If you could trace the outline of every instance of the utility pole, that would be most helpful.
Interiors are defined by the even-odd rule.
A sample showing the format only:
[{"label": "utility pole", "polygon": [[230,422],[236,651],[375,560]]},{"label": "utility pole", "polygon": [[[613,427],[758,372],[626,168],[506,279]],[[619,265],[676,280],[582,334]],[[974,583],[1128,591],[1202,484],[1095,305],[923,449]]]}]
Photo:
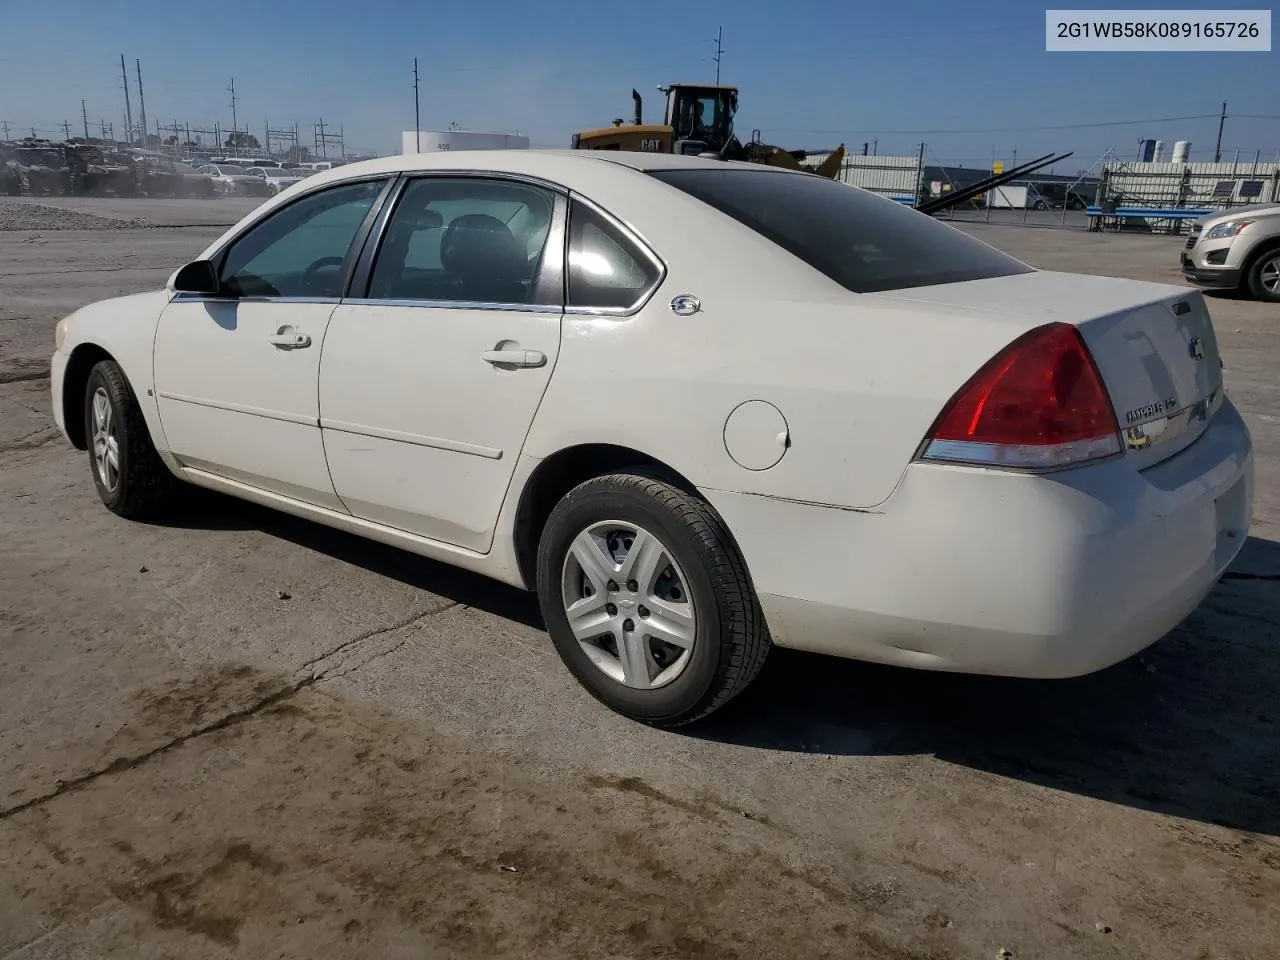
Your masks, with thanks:
[{"label": "utility pole", "polygon": [[142,77],[140,63],[140,59],[136,59],[136,65],[140,106],[142,134],[142,147],[146,149],[147,143],[148,129],[145,108],[145,103],[143,92]]},{"label": "utility pole", "polygon": [[87,115],[86,101],[82,98],[82,115],[84,134],[86,142],[90,139]]},{"label": "utility pole", "polygon": [[420,122],[419,99],[419,85],[418,58],[414,57],[414,95],[415,117],[415,153],[421,153],[420,144]]},{"label": "utility pole", "polygon": [[64,132],[64,141],[70,139],[70,126],[69,122],[64,119],[61,124]]},{"label": "utility pole", "polygon": [[0,128],[3,132],[3,140],[9,140],[9,132],[10,126],[9,121],[0,121]]},{"label": "utility pole", "polygon": [[916,197],[913,207],[918,206],[921,201],[921,193],[923,189],[925,172],[924,167],[925,149],[926,145],[923,141],[919,147],[917,172]]},{"label": "utility pole", "polygon": [[124,91],[126,115],[125,116],[126,123],[125,136],[126,143],[131,143],[133,127],[132,115],[128,84],[127,71],[125,64],[125,59],[123,53],[121,55],[121,68]]},{"label": "utility pole", "polygon": [[1227,103],[1223,101],[1219,121],[1215,150],[1214,163],[1221,162],[1221,147],[1224,125],[1227,114]]},{"label": "utility pole", "polygon": [[874,139],[873,144],[872,151],[873,155],[877,155],[878,147],[878,139]]},{"label": "utility pole", "polygon": [[238,133],[236,105],[238,99],[235,91],[234,82],[234,78],[231,78],[228,89],[231,95],[230,104],[233,116],[232,137],[233,149],[238,147],[237,131]]},{"label": "utility pole", "polygon": [[327,155],[326,142],[324,136],[324,122],[321,117],[318,124],[319,144],[323,158],[327,159]]},{"label": "utility pole", "polygon": [[714,40],[716,47],[716,55],[712,58],[716,65],[716,85],[720,85],[720,67],[723,50],[722,45],[722,26],[718,28],[717,36]]}]

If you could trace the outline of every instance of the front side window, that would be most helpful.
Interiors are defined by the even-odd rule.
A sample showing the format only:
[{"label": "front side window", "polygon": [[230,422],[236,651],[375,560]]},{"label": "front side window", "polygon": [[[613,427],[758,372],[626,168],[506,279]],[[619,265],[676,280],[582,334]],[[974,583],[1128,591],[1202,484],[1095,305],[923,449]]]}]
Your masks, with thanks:
[{"label": "front side window", "polygon": [[585,308],[628,309],[639,305],[662,276],[660,268],[608,220],[585,205],[574,200],[570,213],[568,271],[568,307]]},{"label": "front side window", "polygon": [[652,171],[656,178],[704,202],[765,237],[852,292],[865,293],[975,280],[1031,272],[1031,268],[966,234],[901,205],[824,177],[776,171],[727,168]]},{"label": "front side window", "polygon": [[336,298],[342,296],[342,266],[353,241],[371,207],[384,185],[384,181],[372,180],[338,186],[304,197],[267,217],[234,242],[229,249],[220,273],[221,285],[234,295],[242,297],[287,297]]},{"label": "front side window", "polygon": [[552,297],[539,295],[538,278],[555,207],[554,195],[550,191],[523,183],[475,178],[423,178],[412,181],[404,190],[389,221],[371,276],[368,297],[374,299],[461,303],[534,304]]}]

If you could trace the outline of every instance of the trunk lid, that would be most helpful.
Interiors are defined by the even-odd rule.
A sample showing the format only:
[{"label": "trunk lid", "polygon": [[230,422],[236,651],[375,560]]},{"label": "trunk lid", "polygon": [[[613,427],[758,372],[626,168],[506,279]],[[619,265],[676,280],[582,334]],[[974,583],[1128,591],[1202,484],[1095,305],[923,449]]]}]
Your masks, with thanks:
[{"label": "trunk lid", "polygon": [[1222,400],[1222,367],[1214,328],[1202,294],[1194,289],[1116,278],[1038,271],[1019,275],[881,293],[874,296],[1021,318],[1030,328],[1054,321],[1071,323],[1079,329],[1096,362],[1112,402],[1129,455],[1137,459],[1141,468],[1166,459],[1195,441]]}]

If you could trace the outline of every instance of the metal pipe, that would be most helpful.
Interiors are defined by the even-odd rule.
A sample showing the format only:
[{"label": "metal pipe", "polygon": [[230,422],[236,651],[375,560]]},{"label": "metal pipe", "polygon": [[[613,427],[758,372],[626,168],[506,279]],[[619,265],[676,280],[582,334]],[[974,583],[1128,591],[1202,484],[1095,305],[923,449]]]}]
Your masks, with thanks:
[{"label": "metal pipe", "polygon": [[932,213],[960,203],[988,190],[1012,181],[1051,164],[1059,162],[1071,156],[1073,151],[1060,155],[1048,154],[998,175],[976,182],[963,190],[920,205],[917,209],[924,213]]}]

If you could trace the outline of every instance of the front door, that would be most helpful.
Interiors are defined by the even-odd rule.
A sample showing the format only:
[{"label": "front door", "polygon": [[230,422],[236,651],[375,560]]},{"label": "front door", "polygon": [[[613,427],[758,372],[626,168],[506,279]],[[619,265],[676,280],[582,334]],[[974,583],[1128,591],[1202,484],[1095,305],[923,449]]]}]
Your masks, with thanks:
[{"label": "front door", "polygon": [[317,389],[321,350],[331,315],[340,298],[352,244],[386,180],[371,180],[334,187],[297,199],[253,225],[214,259],[222,290],[217,297],[178,296],[162,311],[154,347],[154,380],[161,422],[170,448],[182,465],[310,503],[342,510],[330,481],[319,431]]},{"label": "front door", "polygon": [[525,439],[558,357],[561,324],[564,197],[549,189],[513,179],[424,176],[407,181],[386,226],[362,296],[342,302],[331,319],[320,365],[320,420],[329,469],[338,495],[353,515],[478,552],[490,549],[499,512]]}]

